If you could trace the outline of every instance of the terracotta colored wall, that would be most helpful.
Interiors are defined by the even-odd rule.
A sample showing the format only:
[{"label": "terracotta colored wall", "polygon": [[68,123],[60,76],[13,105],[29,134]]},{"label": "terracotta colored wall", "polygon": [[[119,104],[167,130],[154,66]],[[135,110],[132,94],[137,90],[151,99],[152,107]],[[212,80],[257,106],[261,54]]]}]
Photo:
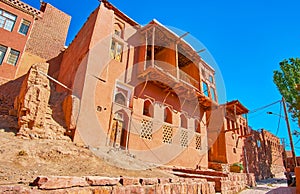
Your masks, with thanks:
[{"label": "terracotta colored wall", "polygon": [[295,169],[296,181],[296,193],[300,193],[300,167],[296,167]]},{"label": "terracotta colored wall", "polygon": [[[31,31],[34,21],[33,16],[30,15],[22,11],[12,7],[2,2],[0,2],[0,8],[4,10],[13,14],[17,16],[17,18],[12,32],[6,30],[2,28],[0,28],[0,44],[4,46],[9,47],[20,52],[20,55],[17,63],[16,66],[11,65],[6,63],[8,52],[8,50],[6,54],[6,58],[4,58],[2,65],[0,63],[0,77],[8,79],[12,79],[15,78],[15,73],[17,69],[20,64],[20,60],[24,57],[22,55],[27,40]],[[26,36],[22,35],[18,31],[23,18],[31,22],[30,28]]]},{"label": "terracotta colored wall", "polygon": [[[63,57],[58,77],[58,80],[70,88],[74,87],[73,86],[75,77],[79,67],[79,65],[86,66],[86,64],[81,64],[82,61],[84,57],[86,57],[87,53],[89,49],[92,36],[95,25],[98,15],[99,7],[94,11],[93,11],[86,22],[80,30],[72,42],[66,50],[63,55]],[[62,88],[58,86],[57,88],[59,91],[63,90]],[[85,70],[81,73],[85,75]],[[82,85],[79,87],[83,87]]]},{"label": "terracotta colored wall", "polygon": [[[124,81],[124,76],[122,76],[126,68],[132,66],[134,54],[127,43],[128,38],[134,33],[134,29],[125,30],[124,36],[124,40],[120,40],[124,43],[122,62],[118,62],[110,58],[110,46],[114,30],[113,25],[117,18],[112,10],[107,9],[102,3],[92,15],[78,35],[76,41],[86,46],[85,48],[90,50],[80,65],[77,63],[64,63],[69,65],[70,68],[73,65],[78,66],[79,77],[76,77],[72,93],[81,98],[80,113],[77,124],[77,132],[74,140],[82,138],[84,142],[87,139],[92,146],[106,146],[107,131],[109,130],[112,107],[113,92],[114,94],[116,79]],[[71,50],[67,49],[66,53],[70,52],[68,55],[73,61]],[[69,75],[70,71],[67,67],[64,71],[65,75]],[[89,134],[99,134],[91,137],[84,138]],[[120,20],[125,24],[125,28],[131,26],[124,21]],[[81,33],[86,30],[92,34]],[[102,108],[101,111],[97,111],[98,106]],[[84,37],[88,37],[89,35],[91,39],[84,39]],[[59,76],[63,79],[66,77],[61,75]],[[71,82],[73,78],[68,78]],[[92,123],[95,122],[99,127]],[[79,39],[81,35],[82,41]],[[131,74],[130,70],[127,74]],[[65,56],[63,60],[66,60]]]},{"label": "terracotta colored wall", "polygon": [[40,57],[27,52],[24,52],[22,56],[21,65],[19,65],[19,66],[16,73],[16,77],[21,77],[21,76],[26,74],[29,70],[32,65],[36,63],[45,63],[46,61],[46,60]]},{"label": "terracotta colored wall", "polygon": [[[236,131],[234,132],[228,132],[225,134],[226,138],[226,146],[227,154],[226,152],[227,158],[227,162],[230,164],[232,164],[236,162],[242,162],[244,157],[244,150],[243,152],[244,144],[244,139],[240,131]],[[240,116],[239,115],[238,119],[246,120]],[[243,129],[245,126],[246,125],[241,124]],[[240,126],[238,126],[236,127],[240,128]],[[226,128],[227,126],[224,128]]]}]

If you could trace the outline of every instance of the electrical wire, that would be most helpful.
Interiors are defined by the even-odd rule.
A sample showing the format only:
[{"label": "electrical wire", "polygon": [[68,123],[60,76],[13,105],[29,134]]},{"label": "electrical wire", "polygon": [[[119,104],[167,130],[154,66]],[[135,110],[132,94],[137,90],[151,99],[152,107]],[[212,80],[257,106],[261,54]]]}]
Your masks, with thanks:
[{"label": "electrical wire", "polygon": [[300,141],[300,137],[295,144],[293,145],[297,145]]},{"label": "electrical wire", "polygon": [[[281,116],[279,116],[278,124],[276,132],[276,137],[278,134],[281,120]],[[282,101],[280,101],[280,110],[279,115],[281,115],[282,111]]]},{"label": "electrical wire", "polygon": [[259,111],[271,106],[278,103],[282,101],[283,100],[279,100],[277,101],[272,103],[264,106],[262,107],[260,107],[251,111],[250,110],[248,114],[251,114]]}]

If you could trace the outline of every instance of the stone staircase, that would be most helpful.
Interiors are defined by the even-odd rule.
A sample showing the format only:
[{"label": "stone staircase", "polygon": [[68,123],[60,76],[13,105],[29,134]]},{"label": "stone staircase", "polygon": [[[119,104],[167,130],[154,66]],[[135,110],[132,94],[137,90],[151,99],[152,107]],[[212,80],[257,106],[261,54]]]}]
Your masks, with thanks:
[{"label": "stone staircase", "polygon": [[183,178],[205,179],[209,182],[214,182],[215,184],[215,190],[216,192],[220,192],[226,194],[232,194],[237,193],[241,191],[247,187],[254,186],[255,182],[251,183],[254,179],[254,175],[242,173],[226,173],[210,170],[203,170],[185,169],[175,168],[170,171],[170,173]]}]

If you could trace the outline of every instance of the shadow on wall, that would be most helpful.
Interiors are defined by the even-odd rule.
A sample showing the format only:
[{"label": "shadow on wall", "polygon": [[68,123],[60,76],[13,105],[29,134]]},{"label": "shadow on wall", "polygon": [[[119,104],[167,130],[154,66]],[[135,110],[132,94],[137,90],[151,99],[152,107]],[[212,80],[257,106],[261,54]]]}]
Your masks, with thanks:
[{"label": "shadow on wall", "polygon": [[[47,61],[48,64],[49,62],[49,66],[48,75],[54,78],[55,79],[57,79],[59,74],[60,66],[63,58],[64,52],[64,51],[62,52],[57,56]],[[52,88],[51,86],[51,89],[53,92]]]},{"label": "shadow on wall", "polygon": [[2,129],[6,132],[12,132],[16,134],[18,130],[18,119],[16,115],[13,110],[14,108],[14,102],[15,98],[19,95],[21,87],[22,84],[25,77],[25,75],[21,77],[20,77],[15,80],[13,80],[6,82],[2,84],[0,82],[0,129]]}]

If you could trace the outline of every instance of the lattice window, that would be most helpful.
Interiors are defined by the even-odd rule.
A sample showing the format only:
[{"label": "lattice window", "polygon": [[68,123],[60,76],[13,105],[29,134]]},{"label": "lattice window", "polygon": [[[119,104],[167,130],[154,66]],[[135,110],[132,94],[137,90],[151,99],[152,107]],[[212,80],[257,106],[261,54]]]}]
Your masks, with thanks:
[{"label": "lattice window", "polygon": [[188,132],[184,130],[181,130],[180,137],[180,145],[183,147],[188,147]]},{"label": "lattice window", "polygon": [[145,139],[152,140],[152,134],[153,126],[153,122],[148,120],[143,119],[142,121],[141,132],[140,137]]},{"label": "lattice window", "polygon": [[202,148],[202,143],[201,136],[197,135],[196,136],[196,147],[194,147],[198,150],[201,150]]},{"label": "lattice window", "polygon": [[163,128],[163,143],[166,143],[171,144],[172,142],[173,131],[171,126],[164,125]]}]

